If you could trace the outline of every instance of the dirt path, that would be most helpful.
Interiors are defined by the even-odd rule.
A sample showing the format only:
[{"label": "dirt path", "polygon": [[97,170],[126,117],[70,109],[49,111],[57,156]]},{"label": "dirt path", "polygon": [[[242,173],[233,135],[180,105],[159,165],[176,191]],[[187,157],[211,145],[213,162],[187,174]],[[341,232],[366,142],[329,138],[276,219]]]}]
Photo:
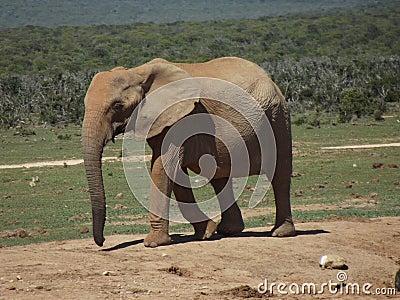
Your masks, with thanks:
[{"label": "dirt path", "polygon": [[386,144],[377,144],[359,145],[340,146],[325,147],[321,147],[321,149],[326,150],[330,150],[349,149],[363,149],[372,148],[391,147],[400,147],[400,143],[388,143]]},{"label": "dirt path", "polygon": [[[27,168],[37,167],[52,166],[57,166],[74,165],[81,164],[83,163],[83,159],[75,159],[71,160],[49,161],[19,164],[7,165],[0,165],[0,169],[6,169]],[[130,162],[134,162],[143,161],[143,160],[143,156],[136,156],[128,158]],[[116,161],[120,160],[120,158],[114,157],[104,157],[103,156],[102,161]],[[146,161],[150,160],[150,155],[146,155],[144,158]]]},{"label": "dirt path", "polygon": [[[170,299],[229,299],[258,298],[263,296],[257,292],[257,286],[267,278],[269,285],[273,282],[292,283],[300,286],[304,283],[315,283],[319,288],[322,283],[337,282],[338,270],[320,269],[318,261],[323,254],[337,254],[343,256],[347,261],[348,268],[345,272],[348,277],[347,283],[362,285],[369,282],[372,286],[371,293],[377,288],[394,287],[394,276],[400,265],[400,216],[367,220],[341,220],[329,222],[313,222],[297,224],[298,236],[291,238],[278,239],[270,237],[264,229],[250,229],[236,237],[215,239],[211,241],[193,241],[192,236],[175,234],[173,245],[152,249],[144,248],[143,243],[144,235],[116,235],[107,237],[105,248],[97,248],[91,239],[46,243],[0,249],[0,299]],[[346,298],[342,295],[331,296],[326,287],[324,295],[300,295],[280,296],[275,287],[273,299],[324,299],[332,297],[339,299]],[[351,295],[346,299],[384,299],[375,295]]]}]

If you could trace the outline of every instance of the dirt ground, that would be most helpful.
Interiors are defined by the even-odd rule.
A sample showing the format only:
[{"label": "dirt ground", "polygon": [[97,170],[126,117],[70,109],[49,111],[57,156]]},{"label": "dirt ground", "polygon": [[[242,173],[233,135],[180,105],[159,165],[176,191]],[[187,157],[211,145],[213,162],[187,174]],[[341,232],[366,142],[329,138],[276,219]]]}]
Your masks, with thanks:
[{"label": "dirt ground", "polygon": [[[0,249],[0,299],[218,299],[268,298],[277,299],[324,299],[332,297],[354,299],[383,299],[389,296],[367,295],[362,293],[362,286],[367,283],[373,286],[367,290],[375,294],[376,288],[393,288],[395,275],[400,267],[400,216],[368,220],[360,219],[345,219],[326,222],[297,223],[298,236],[291,238],[271,238],[269,228],[248,229],[238,236],[227,238],[217,237],[210,241],[194,241],[191,235],[173,234],[174,241],[172,245],[150,249],[143,246],[144,235],[116,235],[106,237],[105,247],[99,249],[91,239],[36,244]],[[323,294],[309,295],[307,287],[303,295],[281,295],[276,286],[272,288],[273,293],[260,294],[256,286],[267,281],[268,287],[274,282],[287,284],[282,290],[290,293],[289,284],[294,292],[297,284],[301,292],[303,283],[314,283],[318,293],[323,283],[336,285],[338,272],[344,272],[348,279],[341,284],[342,294],[332,295],[326,285]],[[336,254],[346,259],[348,270],[322,269],[319,265],[319,257],[326,254]],[[351,295],[344,297],[346,285],[358,284],[361,290],[359,296],[353,295],[352,288],[347,289]]]}]

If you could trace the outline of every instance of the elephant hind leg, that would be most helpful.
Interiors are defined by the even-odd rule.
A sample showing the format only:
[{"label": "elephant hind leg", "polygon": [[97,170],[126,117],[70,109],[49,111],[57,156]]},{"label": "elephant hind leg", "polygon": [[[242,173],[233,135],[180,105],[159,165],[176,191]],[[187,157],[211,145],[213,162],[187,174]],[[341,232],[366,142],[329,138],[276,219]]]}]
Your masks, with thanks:
[{"label": "elephant hind leg", "polygon": [[178,206],[182,213],[185,219],[191,223],[194,228],[195,232],[195,237],[200,240],[209,239],[216,231],[217,227],[216,223],[201,211],[196,202],[191,188],[187,170],[186,168],[182,168],[186,176],[179,179],[184,183],[185,186],[182,186],[176,183],[174,184],[173,191],[178,202]]},{"label": "elephant hind leg", "polygon": [[244,228],[244,224],[241,213],[240,209],[235,201],[233,191],[231,178],[223,178],[219,179],[212,179],[211,183],[217,196],[222,214],[222,218],[220,223],[218,224],[217,231],[219,233],[227,236],[235,234],[242,232]]},{"label": "elephant hind leg", "polygon": [[290,190],[292,167],[292,143],[290,119],[288,108],[282,103],[274,109],[273,109],[266,112],[268,118],[271,122],[276,144],[276,161],[275,172],[272,180],[272,184],[275,198],[276,214],[276,218],[275,225],[272,231],[272,236],[277,237],[286,237],[293,236],[296,234],[294,225],[292,219],[290,200]]},{"label": "elephant hind leg", "polygon": [[295,228],[292,219],[291,207],[290,202],[290,190],[291,172],[291,168],[288,168],[286,164],[278,160],[277,163],[274,176],[272,183],[275,198],[276,214],[276,219],[274,228],[272,230],[272,237],[288,237],[296,235]]}]

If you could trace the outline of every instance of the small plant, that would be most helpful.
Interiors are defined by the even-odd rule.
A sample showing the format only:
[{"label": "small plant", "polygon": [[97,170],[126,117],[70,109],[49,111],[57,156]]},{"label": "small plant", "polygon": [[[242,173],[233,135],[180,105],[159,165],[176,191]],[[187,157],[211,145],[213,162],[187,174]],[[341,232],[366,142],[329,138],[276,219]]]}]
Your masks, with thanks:
[{"label": "small plant", "polygon": [[71,135],[67,133],[65,134],[60,134],[56,137],[60,140],[71,140]]},{"label": "small plant", "polygon": [[36,135],[35,131],[33,129],[27,128],[17,128],[17,129],[14,133],[14,135],[17,135],[25,137],[28,136]]},{"label": "small plant", "polygon": [[314,115],[308,120],[307,124],[312,126],[315,127],[320,127],[321,123],[319,116],[316,114]]},{"label": "small plant", "polygon": [[299,116],[292,121],[293,124],[297,126],[299,126],[305,124],[307,121],[307,119],[305,115],[300,115],[302,116]]},{"label": "small plant", "polygon": [[382,121],[385,119],[381,116],[383,116],[383,112],[379,109],[378,109],[376,110],[375,110],[373,114],[373,118],[377,121]]}]

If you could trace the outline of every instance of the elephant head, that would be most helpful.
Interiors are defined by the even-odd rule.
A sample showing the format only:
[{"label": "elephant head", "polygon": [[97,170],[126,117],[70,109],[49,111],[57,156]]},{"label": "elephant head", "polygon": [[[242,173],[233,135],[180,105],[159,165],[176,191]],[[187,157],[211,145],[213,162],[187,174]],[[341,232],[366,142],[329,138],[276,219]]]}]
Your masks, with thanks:
[{"label": "elephant head", "polygon": [[[120,67],[95,75],[88,89],[85,99],[85,112],[82,133],[83,156],[92,207],[93,225],[93,236],[97,245],[102,246],[104,241],[103,229],[104,229],[106,209],[101,160],[104,146],[118,134],[124,132],[132,113],[135,109],[148,94],[160,87],[172,82],[191,77],[187,72],[172,64],[159,58],[136,68],[128,69]],[[164,128],[170,126],[194,109],[194,100],[192,105],[181,105],[171,113],[161,115],[153,125],[145,138],[150,139],[162,132]],[[154,103],[149,105],[158,105]]]}]

